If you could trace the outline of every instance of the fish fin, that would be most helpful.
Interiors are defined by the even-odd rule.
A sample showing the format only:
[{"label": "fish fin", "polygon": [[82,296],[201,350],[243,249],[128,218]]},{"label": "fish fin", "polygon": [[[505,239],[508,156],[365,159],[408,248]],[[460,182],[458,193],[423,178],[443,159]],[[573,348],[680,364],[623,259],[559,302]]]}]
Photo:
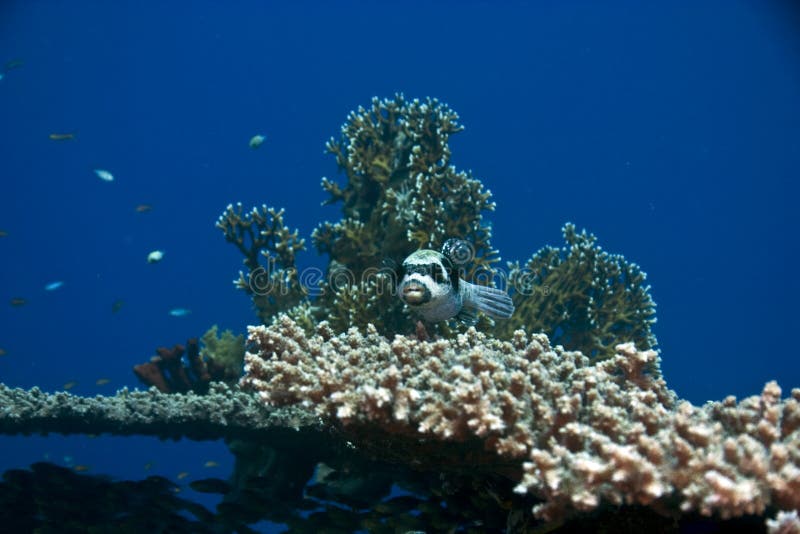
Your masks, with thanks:
[{"label": "fish fin", "polygon": [[464,301],[465,306],[470,306],[496,319],[506,319],[511,317],[515,309],[511,297],[504,291],[496,288],[468,283],[462,280],[461,283],[463,289],[461,291]]},{"label": "fish fin", "polygon": [[478,319],[477,310],[470,308],[466,307],[462,307],[458,314],[455,317],[456,320],[462,323],[467,326],[473,326],[478,323]]}]

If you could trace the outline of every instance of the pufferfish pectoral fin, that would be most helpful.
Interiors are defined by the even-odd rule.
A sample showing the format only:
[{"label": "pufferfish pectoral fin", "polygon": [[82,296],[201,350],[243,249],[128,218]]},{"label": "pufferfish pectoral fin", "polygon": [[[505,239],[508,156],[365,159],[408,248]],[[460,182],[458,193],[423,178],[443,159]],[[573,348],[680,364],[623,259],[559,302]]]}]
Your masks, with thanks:
[{"label": "pufferfish pectoral fin", "polygon": [[467,326],[472,326],[476,325],[478,321],[478,317],[477,310],[467,307],[463,307],[455,317],[456,320],[462,323]]},{"label": "pufferfish pectoral fin", "polygon": [[463,289],[461,290],[465,306],[470,306],[496,319],[507,319],[511,317],[514,311],[514,305],[510,296],[502,290],[486,286],[480,286],[462,281]]}]

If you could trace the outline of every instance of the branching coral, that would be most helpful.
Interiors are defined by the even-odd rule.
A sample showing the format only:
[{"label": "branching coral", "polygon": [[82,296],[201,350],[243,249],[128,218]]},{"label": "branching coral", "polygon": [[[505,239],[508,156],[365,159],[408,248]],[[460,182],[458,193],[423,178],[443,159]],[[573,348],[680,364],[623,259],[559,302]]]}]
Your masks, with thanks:
[{"label": "branching coral", "polygon": [[[391,297],[393,277],[381,267],[387,259],[399,261],[418,248],[440,248],[446,239],[456,236],[473,244],[464,278],[491,281],[492,267],[499,255],[490,245],[491,229],[483,220],[484,213],[495,208],[490,192],[477,180],[452,165],[448,138],[463,129],[454,110],[435,99],[408,101],[400,94],[391,99],[373,98],[370,108],[361,107],[349,114],[338,140],[332,138],[327,145],[347,179],[343,186],[324,177],[321,185],[330,195],[327,203],[342,203],[343,219],[318,225],[311,238],[318,251],[330,257],[319,298],[310,303],[295,271],[295,253],[303,248],[303,240],[284,225],[282,212],[264,206],[244,214],[241,205],[229,206],[216,224],[244,255],[248,274],[241,273],[236,285],[252,295],[262,323],[268,323],[281,311],[303,320],[310,332],[317,321],[327,317],[335,329],[372,324],[383,334],[409,332],[413,328],[400,300]],[[633,341],[641,348],[652,348],[657,344],[650,328],[655,321],[655,310],[643,272],[637,266],[598,248],[595,237],[568,224],[563,228],[566,248],[544,247],[524,265],[510,264],[509,280],[517,310],[512,320],[498,323],[496,332],[508,338],[517,327],[546,332],[553,341],[596,358],[610,358],[618,341]],[[446,324],[435,328],[440,333],[452,332]],[[483,328],[492,323],[486,320],[478,324]]]},{"label": "branching coral", "polygon": [[640,350],[656,347],[656,339],[650,328],[655,322],[655,305],[650,295],[645,273],[635,264],[626,261],[623,256],[606,252],[596,245],[596,237],[583,231],[579,234],[573,224],[566,224],[562,231],[567,245],[561,248],[545,247],[538,251],[522,266],[518,263],[509,264],[510,284],[516,291],[513,298],[516,309],[513,319],[497,324],[497,336],[509,338],[517,327],[536,332],[545,332],[553,342],[574,350],[579,350],[595,359],[609,358],[615,354],[615,345],[622,341],[633,341]]},{"label": "branching coral", "polygon": [[[371,321],[384,333],[409,331],[408,319],[401,311],[403,304],[382,295],[380,316],[358,304],[342,310],[349,303],[362,303],[373,300],[375,282],[364,282],[364,274],[379,268],[386,258],[401,260],[418,248],[439,248],[447,238],[457,236],[472,243],[474,252],[469,278],[479,270],[488,270],[497,259],[497,253],[490,245],[491,231],[482,219],[483,213],[495,209],[490,193],[468,173],[456,170],[450,163],[449,136],[463,129],[455,112],[435,99],[406,101],[401,94],[391,99],[373,99],[370,109],[361,108],[349,115],[339,140],[330,139],[327,147],[348,179],[345,187],[325,178],[321,185],[330,195],[328,203],[341,202],[344,218],[336,223],[324,222],[313,232],[312,239],[317,249],[331,257],[331,265],[343,266],[353,274],[354,282],[348,286],[333,287],[323,298],[324,305],[335,311],[334,315],[348,317],[349,323],[335,326],[364,326]],[[335,295],[338,290],[348,294]]]},{"label": "branching coral", "polygon": [[[343,185],[323,177],[322,186],[330,195],[327,203],[341,203],[343,218],[337,222],[322,222],[311,235],[315,248],[330,258],[318,298],[309,301],[307,288],[301,287],[295,268],[295,253],[303,248],[303,240],[283,224],[283,212],[264,207],[243,214],[241,205],[229,206],[217,225],[245,256],[248,275],[241,273],[236,285],[252,295],[262,323],[268,323],[282,311],[301,321],[310,333],[319,319],[328,319],[337,331],[353,326],[364,328],[369,322],[386,335],[409,332],[414,328],[400,300],[392,297],[393,274],[382,267],[387,258],[398,262],[418,248],[439,248],[447,238],[457,237],[473,244],[464,278],[490,284],[498,253],[490,245],[491,231],[482,216],[495,208],[490,192],[467,172],[457,171],[451,163],[450,136],[462,130],[457,113],[436,99],[407,101],[400,93],[391,99],[373,99],[370,107],[350,112],[339,137],[326,143],[347,180]],[[515,290],[514,300],[517,310],[511,320],[498,323],[494,332],[508,338],[516,328],[546,332],[554,342],[596,358],[610,358],[618,341],[634,341],[639,348],[653,348],[657,342],[650,329],[655,320],[655,307],[640,267],[597,247],[595,237],[568,224],[562,229],[567,244],[564,248],[544,247],[524,264],[509,264],[509,286]],[[436,333],[449,335],[458,330],[443,324],[434,327]],[[485,317],[478,328],[494,325]]]},{"label": "branching coral", "polygon": [[250,294],[261,322],[267,322],[276,314],[297,305],[307,297],[307,291],[299,281],[295,261],[295,254],[304,248],[304,240],[298,237],[298,230],[291,231],[284,223],[283,218],[284,211],[262,206],[244,214],[241,202],[234,205],[228,205],[225,211],[219,218],[216,225],[223,233],[227,241],[233,243],[244,255],[244,263],[248,270],[247,276],[240,271],[238,279],[234,281],[235,286]]},{"label": "branching coral", "polygon": [[216,370],[222,381],[231,382],[238,380],[242,373],[243,361],[245,351],[243,335],[234,335],[230,330],[226,330],[219,336],[217,325],[213,325],[201,338],[202,347],[200,351],[200,357],[209,367]]},{"label": "branching coral", "polygon": [[[531,509],[540,518],[553,523],[607,505],[644,507],[669,516],[700,514],[725,519],[749,514],[762,516],[800,508],[800,388],[784,398],[776,382],[767,383],[761,394],[738,401],[732,397],[698,407],[677,398],[660,377],[657,352],[636,350],[632,343],[618,345],[612,358],[593,363],[582,354],[551,346],[545,335],[516,331],[509,342],[490,338],[472,328],[450,340],[399,336],[390,341],[369,326],[365,335],[354,329],[338,335],[323,322],[311,336],[285,315],[269,326],[251,327],[243,386],[257,390],[257,396],[213,382],[207,395],[120,391],[113,397],[81,398],[62,392],[49,395],[37,390],[13,390],[0,384],[0,434],[37,432],[147,434],[163,437],[269,439],[292,436],[289,451],[303,440],[314,442],[301,463],[309,474],[317,460],[342,471],[334,480],[319,470],[320,495],[339,494],[344,503],[365,497],[355,484],[377,468],[363,459],[389,460],[380,473],[423,493],[428,490],[451,505],[450,526],[464,526],[470,517],[494,517],[492,525],[503,524],[503,510],[508,510],[507,524],[522,533]],[[372,520],[382,504],[373,499],[367,518],[355,514],[347,521],[352,531]],[[768,527],[779,533],[798,524],[791,514],[778,514]],[[415,500],[410,505],[427,514],[443,505]],[[253,522],[258,516],[240,508],[228,508]],[[410,466],[412,471],[400,476],[395,466]]]},{"label": "branching coral", "polygon": [[[409,331],[412,326],[400,300],[391,298],[393,278],[381,272],[384,260],[399,261],[418,248],[439,248],[447,238],[457,236],[470,242],[474,248],[468,276],[489,270],[498,259],[497,252],[490,245],[491,231],[482,219],[483,213],[495,209],[490,193],[468,173],[458,171],[450,163],[449,136],[463,129],[455,112],[435,99],[406,101],[401,94],[391,99],[373,99],[370,109],[361,107],[348,115],[339,140],[331,139],[326,147],[348,179],[344,187],[324,177],[321,186],[331,195],[327,203],[342,202],[343,219],[336,223],[324,222],[315,229],[311,238],[318,251],[329,256],[326,281],[321,284],[321,296],[311,305],[307,302],[308,289],[300,286],[295,268],[295,253],[303,248],[303,240],[283,224],[283,212],[264,206],[244,214],[241,204],[229,205],[217,224],[228,241],[236,245],[243,254],[248,274],[241,273],[235,285],[251,294],[261,321],[267,324],[279,312],[299,313],[312,324],[328,317],[337,327],[364,326],[370,321],[385,333]],[[338,271],[347,271],[348,279],[335,279]]]},{"label": "branching coral", "polygon": [[[471,329],[452,340],[423,341],[398,335],[390,342],[369,326],[365,336],[354,329],[337,336],[324,322],[311,337],[285,316],[270,327],[251,327],[249,338],[257,352],[247,353],[243,385],[258,391],[263,401],[271,406],[304,405],[352,436],[356,445],[366,447],[382,432],[381,444],[408,438],[415,443],[478,443],[494,457],[495,468],[518,478],[517,492],[531,493],[544,501],[534,509],[537,515],[552,522],[603,503],[648,505],[661,512],[715,514],[724,518],[749,514],[763,514],[769,505],[788,511],[800,507],[800,389],[793,390],[790,398],[781,401],[781,389],[771,381],[760,395],[737,402],[733,398],[699,407],[679,401],[660,376],[657,353],[652,350],[637,351],[632,343],[616,345],[614,357],[593,364],[583,354],[552,347],[545,335],[516,331],[510,341],[498,341]],[[475,456],[449,455],[450,466],[460,461],[475,465]],[[519,472],[509,471],[508,459],[518,460]],[[372,439],[358,442],[358,435],[367,431]],[[484,458],[483,470],[491,469],[493,460]],[[438,456],[436,466],[446,465]]]},{"label": "branching coral", "polygon": [[[163,393],[172,393],[192,391],[201,393],[206,391],[212,378],[209,368],[201,356],[197,339],[193,338],[188,340],[186,346],[176,344],[172,348],[160,347],[156,349],[156,354],[147,362],[135,365],[133,369],[134,373],[141,382],[149,386],[153,386]],[[187,357],[185,362],[183,357],[185,353]]]}]

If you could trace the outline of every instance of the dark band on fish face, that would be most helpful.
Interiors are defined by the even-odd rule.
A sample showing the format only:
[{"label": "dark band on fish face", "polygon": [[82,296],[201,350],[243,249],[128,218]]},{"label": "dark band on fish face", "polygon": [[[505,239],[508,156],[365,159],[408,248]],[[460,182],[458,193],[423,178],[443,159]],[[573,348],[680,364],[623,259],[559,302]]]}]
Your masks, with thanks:
[{"label": "dark band on fish face", "polygon": [[446,272],[451,285],[455,289],[453,290],[458,290],[459,284],[459,274],[458,270],[453,263],[447,256],[442,256],[442,264]]},{"label": "dark band on fish face", "polygon": [[[418,274],[430,277],[435,283],[442,284],[452,282],[452,272],[451,274],[452,263],[449,270],[445,264],[445,273],[442,273],[442,271],[437,263],[432,262],[430,263],[426,263],[404,264],[404,270],[405,274]],[[446,258],[443,258],[444,261],[449,262]]]}]

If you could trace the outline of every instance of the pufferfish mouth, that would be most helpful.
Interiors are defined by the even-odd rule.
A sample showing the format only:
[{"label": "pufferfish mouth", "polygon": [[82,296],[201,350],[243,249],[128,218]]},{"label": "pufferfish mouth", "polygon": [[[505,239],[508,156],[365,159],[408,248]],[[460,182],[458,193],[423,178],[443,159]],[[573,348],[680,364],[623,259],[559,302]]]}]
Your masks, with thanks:
[{"label": "pufferfish mouth", "polygon": [[431,291],[423,285],[418,283],[411,282],[404,285],[401,289],[401,297],[408,305],[419,305],[428,302],[431,298]]}]

